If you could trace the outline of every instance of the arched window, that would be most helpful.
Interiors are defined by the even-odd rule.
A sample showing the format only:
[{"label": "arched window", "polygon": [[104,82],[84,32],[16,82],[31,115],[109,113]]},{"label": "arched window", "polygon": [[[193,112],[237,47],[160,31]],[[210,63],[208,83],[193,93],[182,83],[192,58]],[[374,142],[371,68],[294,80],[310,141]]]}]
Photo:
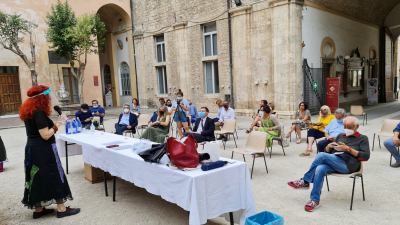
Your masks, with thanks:
[{"label": "arched window", "polygon": [[120,70],[121,88],[121,95],[124,96],[131,96],[131,86],[130,75],[129,66],[126,62],[122,62],[120,66]]}]

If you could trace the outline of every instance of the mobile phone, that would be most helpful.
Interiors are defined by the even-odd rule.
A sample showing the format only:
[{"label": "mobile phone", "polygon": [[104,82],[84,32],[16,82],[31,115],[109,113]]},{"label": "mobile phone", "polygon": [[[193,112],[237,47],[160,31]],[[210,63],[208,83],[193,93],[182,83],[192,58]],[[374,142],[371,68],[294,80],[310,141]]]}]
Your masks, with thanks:
[{"label": "mobile phone", "polygon": [[115,144],[113,145],[109,145],[105,147],[107,148],[112,148],[119,147],[119,145]]}]

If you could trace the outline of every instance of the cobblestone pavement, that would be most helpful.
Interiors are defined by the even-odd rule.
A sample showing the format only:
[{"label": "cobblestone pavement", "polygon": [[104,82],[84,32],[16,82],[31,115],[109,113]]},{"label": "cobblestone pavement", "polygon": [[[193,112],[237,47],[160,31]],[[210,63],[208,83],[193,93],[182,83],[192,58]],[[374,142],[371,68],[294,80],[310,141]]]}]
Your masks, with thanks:
[{"label": "cobblestone pavement", "polygon": [[[301,158],[297,155],[304,150],[306,146],[304,142],[298,145],[293,142],[286,149],[286,156],[283,156],[280,146],[274,145],[272,159],[267,158],[269,174],[266,174],[262,160],[256,160],[252,185],[257,211],[267,210],[275,212],[283,216],[287,224],[302,225],[318,224],[325,225],[349,225],[368,224],[391,225],[398,224],[400,220],[400,215],[397,211],[400,200],[400,196],[397,191],[400,178],[400,169],[389,168],[389,154],[384,148],[380,149],[377,143],[370,160],[366,163],[364,176],[366,201],[362,202],[361,188],[359,180],[356,185],[353,211],[349,211],[352,183],[352,179],[333,177],[329,179],[330,187],[330,193],[323,187],[321,199],[321,207],[312,213],[305,212],[303,208],[309,197],[309,190],[293,190],[286,185],[287,181],[301,177],[308,168],[314,157]],[[82,211],[79,215],[68,218],[60,219],[51,216],[37,220],[31,220],[32,212],[24,208],[20,202],[23,194],[24,174],[23,170],[24,148],[26,140],[24,127],[0,130],[0,134],[4,141],[7,149],[9,160],[5,165],[6,169],[4,173],[0,173],[0,225],[29,224],[118,224],[125,224],[144,225],[148,224],[177,225],[186,225],[188,220],[188,213],[177,206],[148,193],[144,190],[124,181],[118,181],[118,201],[113,203],[110,197],[104,197],[103,183],[92,184],[83,179],[83,165],[82,156],[76,156],[70,157],[70,172],[68,178],[75,200],[67,203],[72,206],[82,207]],[[400,118],[400,103],[390,103],[368,108],[369,118],[368,125],[360,127],[360,131],[368,136],[372,145],[373,134],[381,127],[383,119],[390,118]],[[251,121],[245,117],[238,117],[239,137],[238,146],[244,146],[246,138],[245,129]],[[220,149],[222,156],[230,157],[229,149],[234,147],[233,142],[229,141],[226,150]],[[106,119],[106,131],[112,131],[116,119]],[[217,219],[209,220],[208,225],[229,224],[218,217]],[[281,120],[287,130],[290,120]],[[235,156],[239,160],[243,159],[239,156]]]}]

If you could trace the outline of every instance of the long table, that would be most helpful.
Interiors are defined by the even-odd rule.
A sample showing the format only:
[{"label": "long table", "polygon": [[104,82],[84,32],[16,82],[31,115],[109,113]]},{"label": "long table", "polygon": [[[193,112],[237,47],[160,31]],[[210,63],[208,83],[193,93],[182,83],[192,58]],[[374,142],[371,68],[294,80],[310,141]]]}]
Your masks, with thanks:
[{"label": "long table", "polygon": [[[244,224],[245,218],[255,213],[255,206],[252,191],[251,182],[248,169],[245,163],[236,160],[224,159],[230,162],[224,167],[209,171],[203,171],[200,169],[185,171],[171,168],[166,165],[145,162],[140,156],[133,152],[132,146],[140,140],[98,131],[95,132],[74,134],[69,135],[65,134],[58,134],[56,137],[60,155],[65,155],[64,148],[68,150],[68,144],[74,143],[82,147],[83,160],[84,162],[108,172],[113,176],[123,179],[132,183],[139,187],[146,189],[149,193],[160,196],[167,201],[176,204],[185,210],[190,212],[189,217],[189,225],[196,225],[205,224],[207,220],[221,216],[230,212],[234,212],[235,220],[240,219],[240,223]],[[109,149],[104,146],[118,142],[122,147],[118,150]],[[114,200],[115,198],[115,179],[114,181]]]}]

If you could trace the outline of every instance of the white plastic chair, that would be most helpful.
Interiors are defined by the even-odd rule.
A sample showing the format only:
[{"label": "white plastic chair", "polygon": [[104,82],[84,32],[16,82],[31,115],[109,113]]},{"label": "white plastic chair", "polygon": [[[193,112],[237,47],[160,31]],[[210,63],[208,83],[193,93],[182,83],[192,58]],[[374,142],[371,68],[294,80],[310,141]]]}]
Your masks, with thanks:
[{"label": "white plastic chair", "polygon": [[375,138],[376,134],[378,138],[379,147],[381,150],[381,145],[380,138],[381,136],[386,137],[390,137],[393,135],[393,131],[394,129],[400,121],[400,120],[385,119],[379,132],[374,133],[373,140],[372,151],[374,150]]},{"label": "white plastic chair", "polygon": [[[225,120],[223,125],[221,129],[214,132],[217,135],[226,135],[228,139],[231,134],[233,137],[234,142],[237,149],[236,136],[235,138],[236,126],[236,120]],[[224,150],[226,146],[226,142],[222,140],[224,148]]]}]

